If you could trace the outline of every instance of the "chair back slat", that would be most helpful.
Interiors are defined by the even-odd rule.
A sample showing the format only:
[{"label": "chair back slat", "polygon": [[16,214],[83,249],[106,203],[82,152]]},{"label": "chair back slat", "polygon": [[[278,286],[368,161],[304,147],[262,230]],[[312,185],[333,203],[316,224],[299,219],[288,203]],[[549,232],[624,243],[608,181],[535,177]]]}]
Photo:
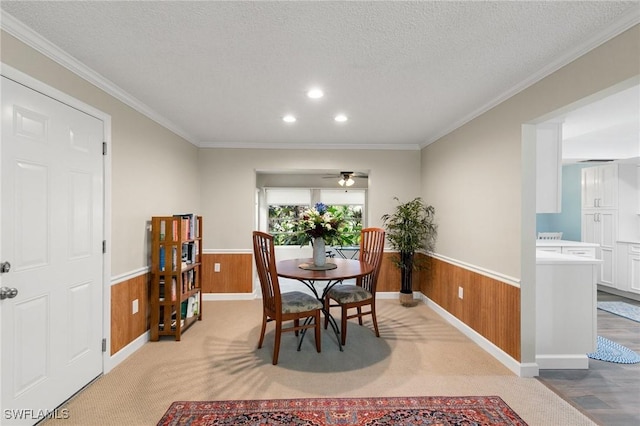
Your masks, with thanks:
[{"label": "chair back slat", "polygon": [[272,235],[258,231],[253,231],[253,244],[254,256],[259,279],[261,286],[263,301],[263,305],[266,311],[275,316],[281,312],[281,296],[277,272],[275,262],[275,252]]},{"label": "chair back slat", "polygon": [[384,229],[371,227],[362,229],[361,233],[360,252],[360,260],[365,262],[374,266],[374,270],[369,274],[362,277],[357,280],[357,284],[361,286],[370,292],[375,295],[378,276],[380,271],[384,249],[385,237],[385,233]]}]

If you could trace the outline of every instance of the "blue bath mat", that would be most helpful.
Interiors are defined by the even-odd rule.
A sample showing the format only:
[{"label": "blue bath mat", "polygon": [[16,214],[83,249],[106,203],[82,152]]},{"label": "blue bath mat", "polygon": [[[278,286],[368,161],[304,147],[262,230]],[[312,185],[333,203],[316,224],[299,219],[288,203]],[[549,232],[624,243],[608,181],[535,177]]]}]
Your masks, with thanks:
[{"label": "blue bath mat", "polygon": [[640,363],[640,355],[628,348],[600,336],[597,336],[597,348],[596,352],[586,354],[590,358],[610,362],[626,364],[631,364]]},{"label": "blue bath mat", "polygon": [[640,322],[640,306],[636,306],[628,303],[623,302],[611,301],[604,301],[602,302],[597,302],[597,308],[611,313],[617,315],[630,319],[637,322]]}]

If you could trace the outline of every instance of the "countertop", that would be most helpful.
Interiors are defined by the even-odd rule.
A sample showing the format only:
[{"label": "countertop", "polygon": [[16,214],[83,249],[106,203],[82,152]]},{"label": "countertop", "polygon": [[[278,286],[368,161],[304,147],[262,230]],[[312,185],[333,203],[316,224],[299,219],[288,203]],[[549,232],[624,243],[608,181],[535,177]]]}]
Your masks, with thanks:
[{"label": "countertop", "polygon": [[[543,247],[599,247],[599,244],[595,243],[582,242],[578,241],[566,240],[548,240],[536,239],[536,246]],[[615,241],[618,243],[627,244],[640,244],[640,240],[625,239]]]},{"label": "countertop", "polygon": [[598,259],[579,256],[554,252],[549,252],[541,250],[536,250],[536,265],[560,265],[564,264],[569,265],[581,265],[598,264],[602,263],[602,260]]},{"label": "countertop", "polygon": [[595,243],[582,242],[578,241],[564,240],[546,240],[536,239],[536,246],[553,247],[599,247],[599,244]]}]

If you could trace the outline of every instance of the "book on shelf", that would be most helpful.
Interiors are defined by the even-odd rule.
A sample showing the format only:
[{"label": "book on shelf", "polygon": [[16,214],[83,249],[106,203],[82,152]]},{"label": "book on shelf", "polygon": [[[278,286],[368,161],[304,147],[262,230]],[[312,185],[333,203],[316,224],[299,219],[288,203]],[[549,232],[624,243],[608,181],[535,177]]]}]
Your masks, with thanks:
[{"label": "book on shelf", "polygon": [[191,290],[195,288],[195,284],[196,272],[194,269],[190,269],[184,273],[182,277],[184,285],[185,291]]},{"label": "book on shelf", "polygon": [[173,241],[177,241],[178,239],[178,223],[175,221],[171,221],[172,225],[172,239]]},{"label": "book on shelf", "polygon": [[178,263],[177,262],[177,247],[172,247],[172,271],[176,271]]},{"label": "book on shelf", "polygon": [[188,213],[184,214],[177,214],[173,217],[180,217],[182,221],[183,237],[184,240],[191,240],[196,239],[199,233],[198,224],[196,215],[192,213]]},{"label": "book on shelf", "polygon": [[164,278],[160,278],[159,281],[159,301],[164,301],[165,299],[165,280]]},{"label": "book on shelf", "polygon": [[199,292],[194,295],[190,296],[186,301],[182,302],[181,313],[183,318],[191,318],[194,316],[198,315],[199,303]]},{"label": "book on shelf", "polygon": [[159,266],[158,266],[160,271],[165,271],[165,267],[166,262],[165,255],[166,255],[165,251],[165,247],[162,245],[160,245],[159,248]]},{"label": "book on shelf", "polygon": [[[175,331],[177,323],[177,320],[174,318],[172,318],[171,323],[171,330],[174,331]],[[164,323],[162,322],[160,323],[159,324],[159,329],[160,331],[164,331]],[[184,319],[181,319],[181,327],[184,327]]]},{"label": "book on shelf", "polygon": [[199,308],[200,292],[198,292],[193,296],[193,302],[192,309],[193,315],[199,315]]},{"label": "book on shelf", "polygon": [[[163,245],[159,245],[159,264],[158,266],[160,271],[163,272],[166,270],[166,249]],[[171,271],[177,271],[177,247],[171,247]]]},{"label": "book on shelf", "polygon": [[163,241],[165,239],[166,231],[166,225],[164,221],[160,221],[160,225],[159,240]]},{"label": "book on shelf", "polygon": [[192,238],[190,234],[190,219],[183,217],[181,218],[182,240],[187,240],[192,239]]},{"label": "book on shelf", "polygon": [[[164,277],[159,279],[159,301],[165,301],[166,295],[167,297],[166,290],[165,279]],[[173,277],[171,278],[172,282],[170,293],[171,301],[175,301],[177,296],[177,284],[176,279],[177,278]]]},{"label": "book on shelf", "polygon": [[197,241],[192,242],[187,242],[182,244],[182,261],[188,264],[196,263],[197,251]]}]

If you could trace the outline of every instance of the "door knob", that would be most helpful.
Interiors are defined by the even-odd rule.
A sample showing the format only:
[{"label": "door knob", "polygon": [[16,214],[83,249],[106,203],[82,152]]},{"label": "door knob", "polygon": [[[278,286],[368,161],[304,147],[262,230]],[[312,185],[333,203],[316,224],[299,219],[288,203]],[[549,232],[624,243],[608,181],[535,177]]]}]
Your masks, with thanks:
[{"label": "door knob", "polygon": [[0,287],[0,300],[3,300],[7,298],[13,298],[17,296],[18,292],[19,291],[15,288],[4,287]]}]

